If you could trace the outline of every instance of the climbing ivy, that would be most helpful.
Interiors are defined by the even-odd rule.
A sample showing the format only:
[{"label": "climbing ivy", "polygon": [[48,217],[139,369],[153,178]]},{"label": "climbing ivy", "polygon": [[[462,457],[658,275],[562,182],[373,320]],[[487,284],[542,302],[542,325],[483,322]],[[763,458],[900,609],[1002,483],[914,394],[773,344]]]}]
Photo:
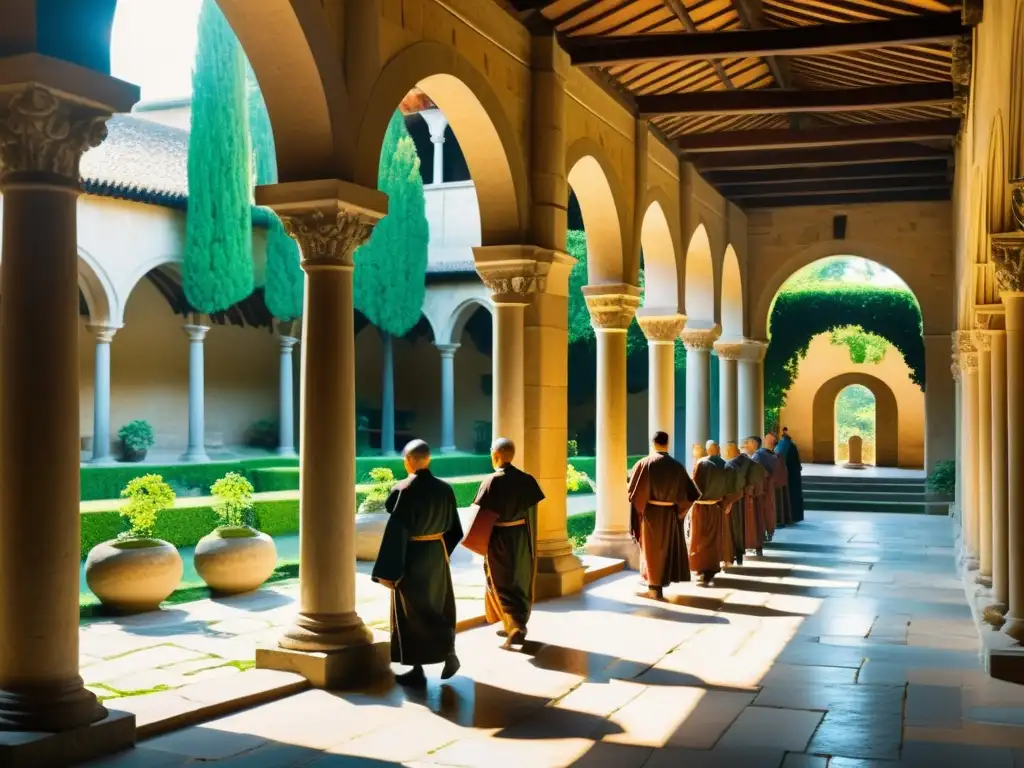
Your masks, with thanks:
[{"label": "climbing ivy", "polygon": [[911,372],[911,378],[923,391],[925,387],[925,363],[920,310],[912,293],[905,289],[881,287],[863,283],[847,284],[829,283],[827,290],[819,286],[801,286],[781,292],[776,299],[770,318],[770,340],[764,364],[765,417],[767,426],[775,425],[789,389],[796,377],[800,362],[805,355],[811,340],[819,334],[832,332],[851,325],[859,326],[864,333],[883,337],[901,352]]}]

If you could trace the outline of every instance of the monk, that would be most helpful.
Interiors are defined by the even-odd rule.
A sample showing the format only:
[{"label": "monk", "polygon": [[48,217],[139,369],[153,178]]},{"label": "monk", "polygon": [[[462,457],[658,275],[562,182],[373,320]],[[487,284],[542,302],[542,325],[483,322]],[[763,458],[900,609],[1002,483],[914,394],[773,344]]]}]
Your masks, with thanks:
[{"label": "monk", "polygon": [[737,452],[734,444],[729,443],[732,449],[724,465],[730,476],[729,494],[722,498],[727,522],[727,536],[723,537],[728,541],[726,564],[731,563],[742,565],[746,546],[746,495],[747,477],[751,463],[749,458]]},{"label": "monk", "polygon": [[757,449],[757,444],[753,438],[747,438],[744,442],[744,456],[748,462],[744,493],[744,547],[746,551],[753,550],[759,556],[763,556],[763,546],[766,532],[763,522],[765,518],[763,507],[765,503],[765,484],[768,479],[768,473],[764,465],[756,462],[752,458]]},{"label": "monk", "polygon": [[390,514],[372,573],[373,580],[391,589],[391,658],[393,662],[411,666],[410,670],[395,678],[401,685],[422,686],[427,683],[422,665],[444,663],[441,679],[449,679],[459,670],[460,663],[455,651],[456,606],[448,558],[463,536],[454,492],[448,484],[432,475],[429,469],[431,458],[429,445],[421,440],[414,440],[405,446],[402,454],[408,477],[396,484],[386,502],[386,509]]},{"label": "monk", "polygon": [[534,477],[513,465],[516,448],[512,440],[499,437],[491,445],[491,456],[494,472],[481,483],[474,504],[482,510],[489,510],[497,515],[484,561],[486,585],[485,596],[485,616],[489,624],[502,621],[502,633],[507,639],[506,646],[522,645],[525,640],[534,596],[537,530],[537,506],[545,497]]},{"label": "monk", "polygon": [[789,434],[787,428],[783,427],[782,434],[776,449],[776,454],[784,457],[786,464],[789,481],[788,485],[792,519],[794,523],[804,521],[804,506],[802,488],[802,464],[797,446]]},{"label": "monk", "polygon": [[669,454],[669,435],[662,430],[652,436],[652,453],[635,464],[631,471],[628,495],[632,511],[632,532],[641,549],[640,567],[641,575],[648,585],[648,597],[663,599],[663,589],[671,583],[690,581],[690,571],[683,525],[683,520],[692,503],[699,495],[684,467]]},{"label": "monk", "polygon": [[749,438],[751,451],[750,455],[753,461],[761,465],[767,473],[762,485],[761,503],[759,507],[759,524],[764,533],[764,541],[771,541],[776,528],[776,516],[774,479],[777,459],[773,452],[763,447],[761,437],[756,435]]},{"label": "monk", "polygon": [[764,445],[766,449],[772,452],[776,459],[773,474],[773,482],[775,493],[776,519],[776,528],[783,528],[792,523],[789,490],[789,476],[784,456],[778,454],[776,450],[778,443],[778,436],[773,430],[765,436]]},{"label": "monk", "polygon": [[723,554],[723,537],[727,535],[725,528],[725,516],[722,501],[729,491],[730,477],[718,452],[717,442],[708,441],[706,448],[709,454],[697,461],[694,471],[694,483],[700,492],[700,498],[695,502],[691,512],[691,537],[689,549],[690,567],[699,574],[698,586],[710,587],[714,578],[721,569],[720,565]]}]

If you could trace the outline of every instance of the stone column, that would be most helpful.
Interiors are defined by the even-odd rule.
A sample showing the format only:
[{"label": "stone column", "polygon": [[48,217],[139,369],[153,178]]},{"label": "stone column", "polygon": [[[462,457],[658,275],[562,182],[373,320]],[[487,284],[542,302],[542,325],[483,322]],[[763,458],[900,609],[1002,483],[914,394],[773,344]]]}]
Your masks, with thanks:
[{"label": "stone column", "polygon": [[670,437],[670,448],[675,445],[677,437],[674,433],[675,403],[675,343],[685,323],[685,317],[678,314],[646,314],[642,308],[638,314],[638,322],[648,341],[649,348],[648,419],[648,431],[650,436],[659,431],[665,431]]},{"label": "stone column", "polygon": [[113,463],[111,452],[110,413],[111,399],[110,366],[111,343],[118,328],[114,326],[98,325],[91,325],[87,327],[96,337],[94,367],[94,403],[92,464],[106,464]]},{"label": "stone column", "polygon": [[277,454],[283,457],[296,457],[294,433],[294,375],[293,350],[298,341],[296,337],[285,335],[280,335],[279,388],[279,444],[277,450]]},{"label": "stone column", "polygon": [[[0,731],[60,732],[82,729],[53,747],[67,764],[128,747],[134,740],[133,718],[108,715],[79,675],[79,561],[80,539],[79,482],[80,455],[79,410],[77,199],[81,191],[79,165],[82,153],[104,141],[106,120],[113,111],[127,111],[137,97],[137,89],[93,72],[85,79],[64,62],[25,55],[11,72],[0,59],[0,192],[3,196],[0,334],[0,526]],[[36,759],[16,752],[37,750],[42,734],[0,735],[1,752],[16,765],[37,764]],[[56,83],[54,90],[25,80],[43,73]]]},{"label": "stone column", "polygon": [[[455,371],[454,366],[455,354],[461,345],[454,344],[437,344],[441,359],[441,439],[440,452],[445,453],[450,453],[456,450],[454,435],[455,381]],[[497,355],[497,347],[494,347],[494,354]]]},{"label": "stone column", "polygon": [[992,594],[993,602],[985,608],[985,619],[993,623],[993,617],[998,616],[998,623],[1002,623],[1002,618],[1008,607],[1009,580],[1008,567],[1008,470],[1007,455],[1008,443],[1007,420],[1006,330],[996,329],[991,332],[991,468],[992,510]]},{"label": "stone column", "polygon": [[584,286],[584,294],[596,336],[597,356],[595,422],[597,426],[596,462],[597,509],[595,530],[587,540],[586,551],[591,554],[624,559],[632,567],[638,567],[638,550],[631,534],[630,508],[627,498],[627,470],[626,415],[627,401],[626,378],[626,333],[640,302],[639,291],[631,286],[617,285],[613,287],[614,292],[605,292],[609,286]]},{"label": "stone column", "polygon": [[684,328],[681,337],[687,352],[686,379],[686,456],[698,444],[702,446],[710,437],[710,351],[719,333],[717,326],[713,328]]},{"label": "stone column", "polygon": [[202,462],[210,460],[205,450],[205,398],[204,375],[204,340],[209,330],[208,326],[200,324],[198,316],[193,316],[193,322],[185,325],[183,329],[189,338],[189,379],[188,402],[188,445],[182,460],[197,462]]},{"label": "stone column", "polygon": [[961,531],[961,560],[967,569],[977,569],[979,564],[978,555],[978,483],[977,472],[978,450],[977,440],[978,432],[978,355],[969,331],[959,331],[954,338],[962,377],[963,398],[961,428],[964,488],[962,498]]},{"label": "stone column", "polygon": [[731,342],[717,342],[714,347],[719,359],[719,430],[718,441],[723,451],[728,443],[732,442],[739,446],[745,435],[740,434],[739,417],[740,408],[738,399],[739,371],[739,363],[745,351],[743,343]]},{"label": "stone column", "polygon": [[356,546],[355,501],[356,416],[353,287],[353,252],[366,241],[387,204],[382,193],[339,181],[279,184],[257,190],[260,203],[276,210],[290,235],[298,241],[306,275],[301,354],[302,365],[300,499],[300,582],[298,616],[279,641],[280,649],[257,649],[258,666],[300,672],[318,687],[340,687],[362,682],[379,669],[372,634],[356,612],[355,553]]},{"label": "stone column", "polygon": [[438,110],[426,110],[420,113],[428,127],[430,138],[434,148],[433,153],[433,167],[432,184],[440,184],[444,182],[443,172],[445,133],[448,123],[446,117]]},{"label": "stone column", "polygon": [[737,369],[738,427],[740,441],[754,435],[761,435],[763,431],[763,400],[761,366],[766,350],[766,343],[746,341],[743,342]]},{"label": "stone column", "polygon": [[977,583],[991,587],[992,579],[992,482],[991,465],[992,461],[991,354],[990,334],[986,331],[975,331],[973,338],[978,354],[977,394],[978,398],[977,411],[977,423],[978,531],[978,549],[979,569],[976,578]]},{"label": "stone column", "polygon": [[524,343],[524,315],[529,290],[520,290],[521,286],[494,277],[485,279],[485,283],[492,292],[492,300],[494,304],[493,326],[492,395],[492,436],[510,438],[516,446],[517,460],[522,466],[527,454],[525,442]]}]

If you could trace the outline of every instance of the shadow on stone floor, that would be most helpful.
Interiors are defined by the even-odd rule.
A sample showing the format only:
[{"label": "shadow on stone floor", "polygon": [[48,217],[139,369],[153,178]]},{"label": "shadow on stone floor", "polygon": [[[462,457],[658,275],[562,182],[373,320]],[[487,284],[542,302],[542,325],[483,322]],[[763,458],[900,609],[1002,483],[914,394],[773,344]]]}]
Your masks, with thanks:
[{"label": "shadow on stone floor", "polygon": [[739,615],[766,618],[807,618],[807,613],[788,611],[762,606],[739,603],[730,603],[721,598],[687,594],[667,595],[666,601],[681,607]]},{"label": "shadow on stone floor", "polygon": [[719,576],[714,579],[714,587],[720,589],[766,593],[783,596],[795,596],[820,598],[848,596],[856,593],[857,587],[828,587],[777,582],[765,582]]}]

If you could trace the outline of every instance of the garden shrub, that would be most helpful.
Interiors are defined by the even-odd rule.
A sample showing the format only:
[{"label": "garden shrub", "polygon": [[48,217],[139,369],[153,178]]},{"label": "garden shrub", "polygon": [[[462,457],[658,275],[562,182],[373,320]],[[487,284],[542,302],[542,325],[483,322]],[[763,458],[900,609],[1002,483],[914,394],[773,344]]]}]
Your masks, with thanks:
[{"label": "garden shrub", "polygon": [[570,516],[567,520],[568,537],[573,547],[574,552],[582,550],[588,536],[593,533],[596,525],[596,512],[588,512]]},{"label": "garden shrub", "polygon": [[279,426],[277,421],[273,419],[260,419],[248,427],[244,436],[244,442],[246,446],[271,450],[277,448],[279,440]]},{"label": "garden shrub", "polygon": [[571,464],[567,464],[566,487],[567,494],[594,493],[593,484],[587,474],[579,471]]},{"label": "garden shrub", "polygon": [[[441,455],[432,459],[430,468],[434,475],[443,478],[483,475],[489,474],[493,471],[490,455]],[[299,471],[297,465],[290,468],[274,467],[255,469],[250,473],[257,492],[292,490],[297,490],[299,486]],[[366,483],[370,471],[374,469],[386,469],[391,471],[396,478],[405,477],[404,461],[399,457],[365,456],[356,458],[356,477],[360,478],[359,483]]]},{"label": "garden shrub", "polygon": [[377,512],[383,510],[386,502],[396,481],[393,473],[390,469],[382,467],[371,469],[364,481],[373,485],[364,494],[358,510],[360,513]]},{"label": "garden shrub", "polygon": [[154,431],[150,423],[145,420],[133,420],[122,426],[118,432],[118,437],[125,449],[136,454],[140,454],[152,447],[155,441]]},{"label": "garden shrub", "polygon": [[154,534],[158,513],[174,505],[175,499],[174,492],[161,476],[156,474],[148,474],[132,479],[121,492],[121,497],[128,500],[120,509],[118,514],[127,521],[127,530],[118,535],[118,539],[129,539],[152,538]]},{"label": "garden shrub", "polygon": [[927,488],[931,491],[951,498],[955,495],[956,477],[956,462],[951,460],[938,462],[933,471],[927,478]]},{"label": "garden shrub", "polygon": [[253,486],[251,482],[241,475],[235,472],[229,472],[213,484],[210,490],[212,495],[218,500],[214,508],[222,526],[236,527],[249,526],[253,525]]}]

